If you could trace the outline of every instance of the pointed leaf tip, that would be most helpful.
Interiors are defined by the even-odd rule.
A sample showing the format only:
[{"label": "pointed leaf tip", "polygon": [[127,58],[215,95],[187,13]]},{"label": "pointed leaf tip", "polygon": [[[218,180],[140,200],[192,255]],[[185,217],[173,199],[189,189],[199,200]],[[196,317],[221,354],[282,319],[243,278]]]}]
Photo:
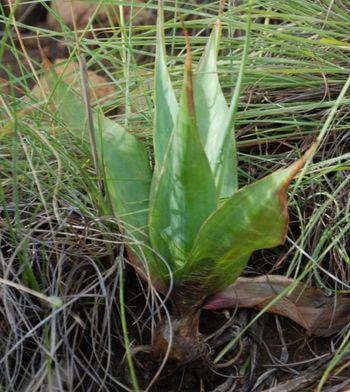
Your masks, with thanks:
[{"label": "pointed leaf tip", "polygon": [[297,174],[305,164],[312,155],[316,148],[316,143],[313,143],[309,149],[304,153],[300,159],[299,159],[287,169],[281,169],[281,171],[289,171],[288,175],[286,178],[284,183],[282,184],[278,193],[279,203],[280,201],[281,212],[285,219],[285,227],[284,231],[282,235],[281,243],[284,243],[287,235],[289,224],[288,204],[287,193],[288,188],[290,184]]},{"label": "pointed leaf tip", "polygon": [[225,0],[220,0],[219,8],[218,13],[219,18],[221,15],[222,17],[222,15],[224,11],[225,4]]},{"label": "pointed leaf tip", "polygon": [[196,68],[194,80],[194,94],[196,114],[201,139],[213,173],[215,178],[217,193],[220,199],[224,199],[232,195],[237,189],[237,171],[236,148],[231,127],[226,127],[228,112],[228,106],[221,87],[218,75],[217,61],[221,37],[221,23],[218,18],[213,28],[204,52]]},{"label": "pointed leaf tip", "polygon": [[188,105],[189,114],[192,116],[195,116],[195,108],[193,92],[193,79],[192,60],[192,56],[190,43],[189,34],[187,29],[184,23],[183,18],[181,21],[183,30],[184,32],[186,43],[186,58],[185,62],[186,82],[186,89]]},{"label": "pointed leaf tip", "polygon": [[164,32],[164,22],[162,5],[161,1],[158,8],[157,33],[156,55],[155,68],[155,111],[154,134],[153,143],[154,141],[154,150],[156,166],[156,171],[158,173],[163,163],[164,157],[178,112],[178,105],[170,78],[166,63],[166,56]]}]

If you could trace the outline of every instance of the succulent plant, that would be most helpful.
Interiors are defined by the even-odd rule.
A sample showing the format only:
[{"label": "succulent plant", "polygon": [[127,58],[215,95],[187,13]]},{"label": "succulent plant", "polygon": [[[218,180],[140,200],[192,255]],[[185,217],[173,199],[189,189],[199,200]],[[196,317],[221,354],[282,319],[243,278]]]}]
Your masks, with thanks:
[{"label": "succulent plant", "polygon": [[[172,307],[172,319],[163,321],[157,326],[153,351],[158,354],[166,353],[171,340],[170,357],[186,362],[196,357],[201,348],[198,324],[201,310],[211,296],[224,289],[238,278],[255,250],[274,247],[284,242],[288,225],[288,216],[286,191],[291,181],[307,159],[307,154],[293,164],[239,189],[235,141],[233,129],[249,42],[249,21],[241,67],[230,106],[226,102],[218,77],[217,59],[221,35],[221,25],[219,20],[215,23],[202,57],[194,72],[192,68],[191,52],[188,36],[182,93],[178,104],[166,66],[162,11],[160,7],[158,19],[155,71],[154,149],[154,165],[144,144],[120,125],[106,117],[98,110],[93,111],[96,149],[103,178],[114,212],[121,222],[121,229],[132,241],[128,246],[129,257],[138,273],[154,284],[158,290],[164,293],[170,288],[169,300]],[[81,100],[51,69],[49,79],[56,107],[69,130],[79,136],[86,127],[86,108]]]}]

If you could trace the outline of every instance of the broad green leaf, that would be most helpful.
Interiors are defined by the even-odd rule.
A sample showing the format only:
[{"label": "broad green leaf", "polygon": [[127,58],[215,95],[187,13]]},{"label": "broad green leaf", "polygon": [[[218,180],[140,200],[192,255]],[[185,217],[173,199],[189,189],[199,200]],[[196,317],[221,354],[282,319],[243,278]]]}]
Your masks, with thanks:
[{"label": "broad green leaf", "polygon": [[164,32],[163,28],[164,24],[163,11],[161,2],[159,6],[157,25],[157,42],[155,68],[155,113],[154,136],[154,146],[156,165],[157,171],[162,165],[171,134],[173,130],[178,111],[178,105],[166,65]]},{"label": "broad green leaf", "polygon": [[[94,111],[93,116],[99,165],[103,172],[105,182],[111,202],[114,214],[121,220],[125,234],[147,245],[148,239],[148,230],[147,223],[148,218],[149,196],[151,180],[151,169],[148,154],[142,143],[134,136],[130,134],[120,125],[104,116],[101,112]],[[53,93],[52,98],[59,114],[69,129],[75,136],[82,139],[84,143],[89,143],[87,124],[87,116],[85,107],[81,97],[66,84],[60,80],[57,74],[52,69],[48,75],[49,85]],[[156,261],[152,254],[146,251],[150,270],[158,270]],[[134,245],[133,249],[140,257],[140,248]]]},{"label": "broad green leaf", "polygon": [[208,289],[215,291],[222,289],[233,282],[240,274],[247,263],[251,255],[255,250],[274,247],[283,243],[285,239],[289,219],[288,215],[286,191],[290,182],[307,158],[307,154],[290,167],[276,172],[241,189],[225,202],[205,221],[200,230],[190,257],[191,270],[195,275],[196,271],[202,276],[202,266],[205,271],[203,279],[208,282]]},{"label": "broad green leaf", "polygon": [[150,216],[149,221],[151,242],[153,246],[169,263],[176,278],[184,273],[186,265],[185,259],[191,250],[198,231],[203,222],[216,207],[216,193],[214,180],[200,137],[196,124],[193,98],[192,93],[192,76],[190,54],[188,49],[184,87],[181,99],[179,112],[166,155],[156,183],[154,192],[150,207]]},{"label": "broad green leaf", "polygon": [[217,191],[219,198],[226,198],[232,195],[237,189],[237,164],[235,146],[232,129],[226,126],[229,109],[219,82],[217,66],[218,50],[221,37],[221,25],[219,19],[215,24],[204,53],[198,65],[195,76],[194,83],[194,95],[198,127],[211,168],[214,174]]}]

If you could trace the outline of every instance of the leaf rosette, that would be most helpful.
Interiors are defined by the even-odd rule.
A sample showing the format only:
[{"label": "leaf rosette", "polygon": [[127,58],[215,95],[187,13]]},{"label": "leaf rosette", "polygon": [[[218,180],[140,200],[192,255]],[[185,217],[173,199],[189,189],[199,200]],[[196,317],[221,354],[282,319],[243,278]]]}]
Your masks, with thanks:
[{"label": "leaf rosette", "polygon": [[[186,361],[196,356],[196,346],[199,340],[198,325],[200,310],[204,305],[210,308],[210,297],[223,290],[238,278],[255,250],[276,247],[284,242],[288,226],[287,189],[291,181],[310,155],[311,150],[289,167],[277,171],[238,190],[237,156],[234,129],[239,97],[249,45],[250,17],[248,21],[246,40],[234,96],[228,106],[219,81],[217,63],[221,34],[221,24],[219,20],[215,23],[202,57],[193,73],[190,47],[188,35],[183,87],[178,103],[171,81],[166,63],[163,14],[160,6],[158,18],[155,70],[154,149],[154,169],[147,149],[144,144],[120,125],[109,119],[96,109],[93,113],[98,160],[115,216],[119,219],[123,233],[132,240],[128,246],[128,254],[137,272],[164,293],[171,287],[170,300],[173,306],[173,346],[170,356],[176,359]],[[77,137],[82,137],[87,116],[84,104],[74,91],[51,69],[48,77],[55,106],[70,131]],[[154,347],[156,353],[164,353],[169,343],[169,325],[165,321],[158,326]]]}]

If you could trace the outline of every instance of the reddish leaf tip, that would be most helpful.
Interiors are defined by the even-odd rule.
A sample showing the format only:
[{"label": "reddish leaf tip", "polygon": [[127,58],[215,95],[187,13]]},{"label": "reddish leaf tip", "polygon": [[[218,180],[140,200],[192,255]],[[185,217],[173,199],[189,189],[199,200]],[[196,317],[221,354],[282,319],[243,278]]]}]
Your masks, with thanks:
[{"label": "reddish leaf tip", "polygon": [[217,19],[215,22],[215,26],[217,29],[221,28],[221,26],[222,24],[220,19]]},{"label": "reddish leaf tip", "polygon": [[191,116],[195,116],[195,112],[193,92],[193,82],[192,59],[191,48],[190,43],[189,34],[184,22],[183,18],[181,16],[181,22],[185,37],[186,43],[186,51],[185,70],[187,78],[186,79],[186,88],[188,104],[188,109],[190,113]]},{"label": "reddish leaf tip", "polygon": [[278,197],[280,202],[282,213],[285,219],[285,228],[282,235],[281,239],[281,243],[284,243],[287,235],[289,224],[288,204],[287,195],[287,190],[291,182],[295,177],[299,171],[305,164],[316,149],[316,143],[313,143],[310,148],[306,151],[302,157],[292,165],[292,169],[289,175],[283,184],[278,193]]},{"label": "reddish leaf tip", "polygon": [[224,10],[225,4],[225,0],[220,0],[218,15],[218,16],[222,16]]}]

